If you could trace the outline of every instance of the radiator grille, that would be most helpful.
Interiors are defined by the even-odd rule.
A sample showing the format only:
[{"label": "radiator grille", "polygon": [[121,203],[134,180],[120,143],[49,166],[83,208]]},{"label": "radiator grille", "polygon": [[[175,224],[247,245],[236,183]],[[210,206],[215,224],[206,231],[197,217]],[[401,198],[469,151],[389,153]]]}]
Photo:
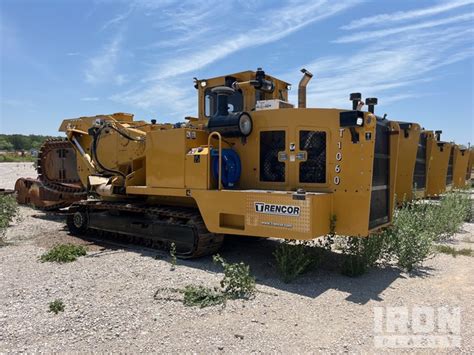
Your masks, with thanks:
[{"label": "radiator grille", "polygon": [[285,162],[280,162],[278,159],[278,153],[285,150],[285,131],[264,131],[260,133],[260,180],[266,182],[285,182]]},{"label": "radiator grille", "polygon": [[451,148],[450,156],[448,166],[446,180],[446,185],[451,185],[453,181],[453,160],[454,150],[455,149]]},{"label": "radiator grille", "polygon": [[388,121],[377,120],[373,168],[371,199],[369,223],[369,228],[371,229],[388,222],[389,221],[390,205],[389,201],[390,195],[389,172],[390,174],[390,161],[389,138],[390,129],[388,125]]},{"label": "radiator grille", "polygon": [[306,151],[307,155],[306,161],[300,163],[299,170],[299,178],[302,183],[326,183],[326,132],[314,131],[300,131],[299,136],[299,149],[302,151]]}]

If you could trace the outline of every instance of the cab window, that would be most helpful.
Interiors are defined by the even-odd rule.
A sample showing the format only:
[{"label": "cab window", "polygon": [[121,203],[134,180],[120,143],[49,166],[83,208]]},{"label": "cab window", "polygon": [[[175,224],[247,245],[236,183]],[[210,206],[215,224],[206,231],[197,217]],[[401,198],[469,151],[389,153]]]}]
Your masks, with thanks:
[{"label": "cab window", "polygon": [[[205,90],[204,111],[206,117],[211,117],[216,112],[217,106],[217,95],[211,92],[212,87]],[[228,104],[229,112],[239,112],[243,111],[243,96],[241,92],[236,91],[234,94],[229,97]]]}]

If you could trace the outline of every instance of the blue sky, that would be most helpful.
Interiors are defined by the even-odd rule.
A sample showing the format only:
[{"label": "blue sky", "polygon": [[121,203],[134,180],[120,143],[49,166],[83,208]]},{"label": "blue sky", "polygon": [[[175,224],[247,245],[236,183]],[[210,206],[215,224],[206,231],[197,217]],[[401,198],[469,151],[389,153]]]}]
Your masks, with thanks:
[{"label": "blue sky", "polygon": [[349,92],[362,92],[364,97],[379,97],[379,105],[375,111],[394,119],[418,122],[427,129],[440,129],[444,131],[443,139],[465,144],[474,141],[473,123],[474,111],[474,0],[378,0],[249,1],[55,0],[0,0],[1,14],[0,30],[1,52],[0,133],[55,134],[62,119],[103,113],[124,112],[134,113],[138,119],[156,119],[161,122],[182,121],[184,116],[197,114],[197,98],[192,82],[192,77],[205,78],[261,67],[271,74],[294,84],[290,97],[295,103],[301,67],[305,67],[316,75],[308,86],[308,106],[350,108]]}]

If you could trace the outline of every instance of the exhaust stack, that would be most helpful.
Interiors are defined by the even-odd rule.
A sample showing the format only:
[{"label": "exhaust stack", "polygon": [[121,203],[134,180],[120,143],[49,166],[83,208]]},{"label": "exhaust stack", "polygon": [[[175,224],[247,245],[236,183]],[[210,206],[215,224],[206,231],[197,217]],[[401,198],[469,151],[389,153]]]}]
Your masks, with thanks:
[{"label": "exhaust stack", "polygon": [[300,70],[303,74],[303,76],[301,79],[299,83],[298,90],[298,108],[306,108],[306,87],[309,82],[313,76],[313,74],[305,69],[304,68]]},{"label": "exhaust stack", "polygon": [[[362,97],[361,93],[351,93],[350,96],[350,101],[352,101],[352,110],[360,110],[361,107],[359,107],[361,102]],[[362,104],[363,106],[363,103]]]},{"label": "exhaust stack", "polygon": [[373,114],[374,114],[374,106],[378,104],[378,99],[376,98],[366,98],[366,105],[368,105],[368,111]]}]

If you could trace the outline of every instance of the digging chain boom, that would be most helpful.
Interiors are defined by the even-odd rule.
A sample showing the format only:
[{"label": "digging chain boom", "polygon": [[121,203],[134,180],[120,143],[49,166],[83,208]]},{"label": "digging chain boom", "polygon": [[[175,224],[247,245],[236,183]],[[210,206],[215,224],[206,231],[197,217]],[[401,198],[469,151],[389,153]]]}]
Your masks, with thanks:
[{"label": "digging chain boom", "polygon": [[70,143],[66,139],[60,138],[52,138],[45,141],[40,148],[39,153],[38,151],[37,165],[36,169],[38,174],[38,179],[45,183],[51,182],[52,183],[66,183],[77,184],[81,182],[75,171],[67,171],[67,178],[65,172],[59,173],[59,177],[54,177],[50,176],[53,172],[57,172],[57,165],[53,171],[48,166],[47,162],[50,158],[50,154],[55,154],[59,155],[59,158],[65,158],[64,151],[72,151],[73,149]]},{"label": "digging chain boom", "polygon": [[69,206],[72,202],[80,200],[87,197],[86,191],[81,184],[76,171],[73,148],[67,140],[59,138],[53,138],[45,141],[40,148],[38,155],[36,168],[38,175],[37,179],[29,178],[21,178],[16,181],[15,186],[15,190],[17,193],[17,201],[21,204],[31,204],[40,209],[48,211],[58,209]]}]

